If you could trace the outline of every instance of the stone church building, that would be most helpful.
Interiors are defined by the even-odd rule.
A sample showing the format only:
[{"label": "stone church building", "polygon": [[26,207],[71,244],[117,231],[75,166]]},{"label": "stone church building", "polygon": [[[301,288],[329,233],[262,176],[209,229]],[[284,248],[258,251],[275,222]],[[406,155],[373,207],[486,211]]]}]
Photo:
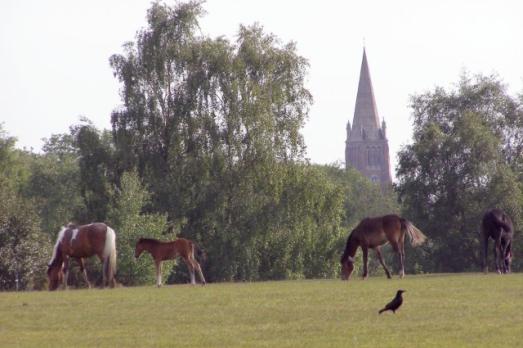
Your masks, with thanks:
[{"label": "stone church building", "polygon": [[352,167],[359,171],[373,182],[380,184],[383,189],[389,187],[392,183],[390,165],[388,140],[387,139],[385,121],[380,122],[370,76],[368,64],[365,50],[364,49],[361,67],[356,101],[352,127],[349,120],[346,127],[347,135],[345,154],[345,162],[347,168]]}]

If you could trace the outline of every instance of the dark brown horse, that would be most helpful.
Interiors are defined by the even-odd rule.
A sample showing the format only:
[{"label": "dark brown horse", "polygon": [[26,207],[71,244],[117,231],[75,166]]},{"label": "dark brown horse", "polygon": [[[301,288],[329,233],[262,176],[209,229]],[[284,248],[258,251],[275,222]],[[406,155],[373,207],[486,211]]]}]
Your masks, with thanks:
[{"label": "dark brown horse", "polygon": [[195,270],[197,271],[203,286],[206,283],[200,265],[195,258],[195,251],[200,250],[195,243],[189,240],[183,238],[179,238],[173,241],[164,242],[155,239],[145,238],[140,238],[136,245],[135,252],[135,257],[138,258],[144,250],[150,253],[155,262],[157,281],[157,286],[160,287],[162,283],[162,261],[174,259],[179,256],[184,260],[189,270],[191,280],[191,284],[195,284]]},{"label": "dark brown horse", "polygon": [[499,209],[491,209],[486,212],[482,218],[481,229],[482,256],[483,266],[483,270],[486,274],[488,270],[487,258],[489,237],[494,240],[494,253],[496,269],[497,273],[509,273],[511,265],[512,255],[513,224],[510,218],[506,213]]},{"label": "dark brown horse", "polygon": [[381,217],[369,218],[363,219],[350,234],[347,240],[345,249],[340,261],[342,266],[342,280],[349,280],[354,268],[354,257],[358,248],[361,247],[363,254],[363,278],[366,279],[368,275],[368,249],[374,249],[389,279],[391,278],[391,274],[385,264],[380,249],[382,245],[388,242],[392,245],[393,250],[398,254],[400,267],[400,277],[403,278],[405,273],[404,268],[405,257],[404,250],[404,243],[405,233],[410,237],[412,247],[420,245],[426,240],[426,236],[409,221],[396,215],[386,215]]},{"label": "dark brown horse", "polygon": [[102,223],[93,223],[88,225],[78,226],[70,224],[59,232],[57,240],[55,244],[52,257],[49,263],[47,272],[49,283],[49,290],[55,290],[62,281],[66,290],[67,287],[69,259],[74,258],[78,260],[82,272],[85,280],[89,288],[91,287],[87,275],[83,258],[90,257],[96,255],[103,264],[103,279],[102,288],[106,285],[115,286],[115,281],[114,276],[116,272],[116,239],[114,230]]}]

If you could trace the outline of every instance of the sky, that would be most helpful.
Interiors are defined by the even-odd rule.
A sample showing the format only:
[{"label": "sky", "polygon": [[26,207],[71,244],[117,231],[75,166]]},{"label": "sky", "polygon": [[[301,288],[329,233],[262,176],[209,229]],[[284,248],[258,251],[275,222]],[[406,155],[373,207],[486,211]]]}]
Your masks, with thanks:
[{"label": "sky", "polygon": [[[507,85],[509,92],[515,95],[523,92],[523,1],[446,0],[428,1],[414,0],[376,1],[323,0],[319,1],[291,0],[209,0],[203,5],[207,13],[200,21],[202,33],[211,37],[224,36],[234,41],[240,24],[249,25],[257,22],[284,42],[296,41],[298,54],[308,59],[310,65],[306,85],[315,99],[302,132],[307,148],[307,159],[316,164],[344,163],[347,120],[352,122],[363,50],[365,46],[379,115],[386,120],[393,177],[397,163],[397,152],[412,141],[412,118],[409,104],[411,96],[430,91],[436,87],[453,88],[465,70],[471,74],[497,74]],[[88,1],[66,0],[0,0],[0,122],[4,131],[18,139],[17,147],[41,151],[43,139],[55,134],[68,132],[69,126],[79,123],[81,116],[89,118],[98,129],[110,129],[110,113],[122,104],[119,93],[121,87],[109,66],[109,56],[123,52],[122,44],[135,39],[135,33],[146,25],[146,12],[151,0],[94,0]]]}]

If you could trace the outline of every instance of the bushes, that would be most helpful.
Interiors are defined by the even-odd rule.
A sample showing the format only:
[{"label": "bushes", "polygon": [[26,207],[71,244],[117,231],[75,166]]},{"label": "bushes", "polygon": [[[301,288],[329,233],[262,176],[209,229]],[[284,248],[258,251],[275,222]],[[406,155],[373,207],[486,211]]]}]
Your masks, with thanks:
[{"label": "bushes", "polygon": [[41,231],[39,227],[39,219],[34,208],[29,202],[19,199],[11,192],[0,189],[0,290],[18,290],[40,289],[45,287],[46,279],[46,266],[50,252],[50,241]]},{"label": "bushes", "polygon": [[[117,235],[117,250],[118,252],[117,279],[125,285],[133,285],[154,284],[155,274],[152,259],[146,251],[137,261],[134,256],[134,248],[136,243],[140,237],[144,237],[160,239],[167,226],[166,216],[159,214],[141,214],[142,209],[147,203],[149,199],[149,195],[146,189],[142,186],[139,178],[136,172],[125,172],[121,179],[121,189],[116,193],[114,205],[110,212],[109,217],[110,222],[115,230]],[[168,267],[163,268],[164,276],[169,272]]]}]

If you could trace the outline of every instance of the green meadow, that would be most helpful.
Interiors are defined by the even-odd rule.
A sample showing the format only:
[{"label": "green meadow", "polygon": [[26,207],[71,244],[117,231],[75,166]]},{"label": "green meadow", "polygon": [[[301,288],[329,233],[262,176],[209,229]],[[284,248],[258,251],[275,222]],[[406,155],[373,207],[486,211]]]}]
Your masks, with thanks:
[{"label": "green meadow", "polygon": [[[266,347],[523,347],[523,273],[500,276],[493,274],[408,275],[404,280],[376,277],[363,281],[359,278],[346,282],[335,280],[276,281],[248,283],[220,283],[203,286],[177,285],[165,286],[159,289],[153,286],[143,287],[45,292],[0,293],[0,347]],[[391,299],[399,288],[406,289],[403,306],[394,314],[388,312],[378,315],[378,310]]]}]

